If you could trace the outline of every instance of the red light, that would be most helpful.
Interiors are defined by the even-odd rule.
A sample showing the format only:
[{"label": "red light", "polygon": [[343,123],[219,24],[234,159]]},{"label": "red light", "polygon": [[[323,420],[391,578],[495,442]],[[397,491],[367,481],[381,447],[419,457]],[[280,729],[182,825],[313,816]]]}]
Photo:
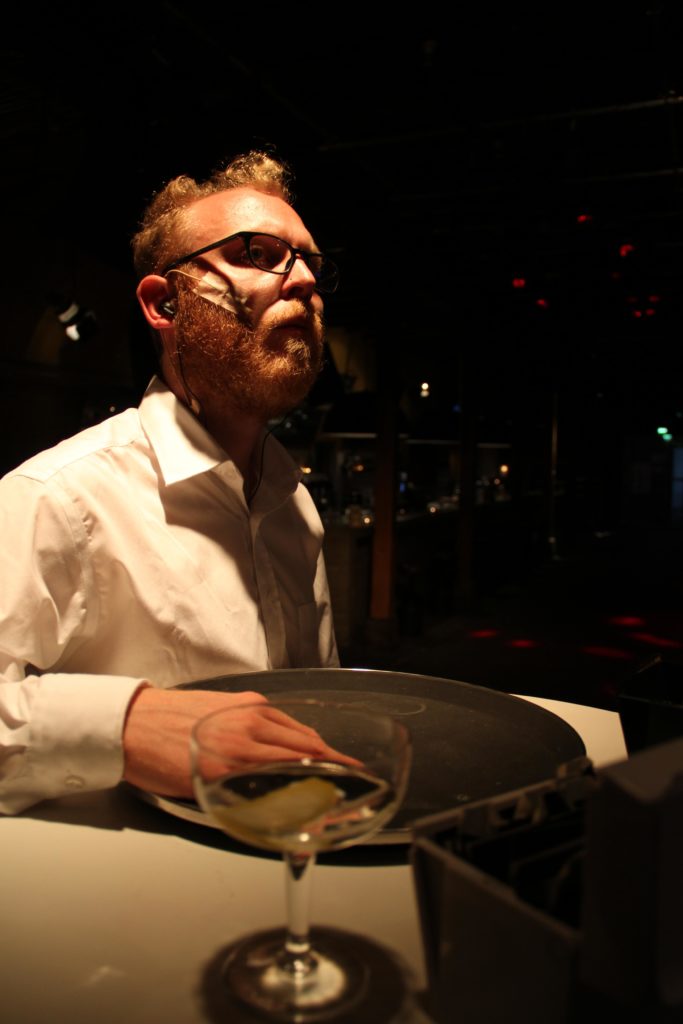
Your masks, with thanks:
[{"label": "red light", "polygon": [[615,281],[620,281],[622,276],[620,272],[614,271],[610,273],[610,278]]},{"label": "red light", "polygon": [[633,660],[634,656],[633,654],[622,649],[605,646],[586,646],[580,649],[584,653],[596,657],[606,658],[612,660]]},{"label": "red light", "polygon": [[628,296],[626,300],[628,304],[635,304],[638,300],[636,296]]},{"label": "red light", "polygon": [[650,303],[655,304],[661,301],[661,296],[654,294],[648,296],[648,300]]},{"label": "red light", "polygon": [[634,310],[632,315],[636,318],[641,318],[643,313],[639,310]]},{"label": "red light", "polygon": [[546,309],[550,306],[547,300],[543,298],[540,298],[536,300],[536,304],[539,308]]},{"label": "red light", "polygon": [[650,307],[646,309],[645,314],[647,316],[654,316],[656,311],[655,310],[655,309]]},{"label": "red light", "polygon": [[611,617],[607,620],[610,624],[628,627],[637,627],[646,625],[645,620],[637,616],[624,615],[622,616],[615,616]]},{"label": "red light", "polygon": [[522,289],[526,287],[526,279],[522,277],[516,277],[512,279],[512,284],[513,288],[518,289]]},{"label": "red light", "polygon": [[620,245],[619,249],[619,253],[620,257],[624,258],[631,253],[635,251],[635,246],[631,244],[628,243]]},{"label": "red light", "polygon": [[507,646],[522,649],[527,649],[536,648],[541,645],[536,641],[529,639],[520,638],[508,642]]},{"label": "red light", "polygon": [[497,636],[499,631],[494,629],[480,629],[470,631],[469,635],[474,638],[491,638]]},{"label": "red light", "polygon": [[577,223],[588,223],[592,221],[592,216],[584,213],[577,216]]},{"label": "red light", "polygon": [[639,632],[631,634],[633,638],[643,643],[653,646],[678,649],[683,648],[683,643],[664,637],[657,636],[650,633],[643,633]]}]

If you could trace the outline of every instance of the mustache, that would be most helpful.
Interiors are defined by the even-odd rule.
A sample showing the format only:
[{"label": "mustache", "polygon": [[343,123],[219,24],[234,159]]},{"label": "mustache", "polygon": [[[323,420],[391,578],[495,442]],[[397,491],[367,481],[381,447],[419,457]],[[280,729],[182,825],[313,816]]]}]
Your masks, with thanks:
[{"label": "mustache", "polygon": [[280,314],[274,314],[272,318],[267,321],[267,328],[271,329],[292,324],[311,327],[316,326],[323,327],[323,321],[322,314],[315,311],[306,303],[299,299],[293,299],[288,302],[288,308]]}]

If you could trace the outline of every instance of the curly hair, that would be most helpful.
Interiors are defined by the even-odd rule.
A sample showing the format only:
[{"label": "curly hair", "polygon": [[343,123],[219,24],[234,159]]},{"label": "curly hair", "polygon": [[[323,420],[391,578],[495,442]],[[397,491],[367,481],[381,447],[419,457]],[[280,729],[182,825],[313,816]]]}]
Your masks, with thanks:
[{"label": "curly hair", "polygon": [[276,196],[291,204],[293,200],[292,184],[293,176],[288,165],[263,151],[252,150],[231,160],[225,167],[217,170],[204,182],[199,182],[188,176],[182,175],[170,181],[154,197],[142,216],[139,229],[132,239],[134,266],[139,277],[155,273],[174,260],[185,246],[183,239],[184,215],[186,209],[195,202],[212,194],[235,188],[248,187]]}]

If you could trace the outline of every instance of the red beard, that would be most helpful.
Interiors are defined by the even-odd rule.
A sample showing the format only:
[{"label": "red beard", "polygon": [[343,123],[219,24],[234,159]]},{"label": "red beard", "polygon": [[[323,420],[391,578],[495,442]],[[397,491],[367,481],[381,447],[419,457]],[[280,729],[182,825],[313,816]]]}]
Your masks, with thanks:
[{"label": "red beard", "polygon": [[[286,313],[254,330],[234,314],[181,286],[178,291],[175,326],[179,364],[184,385],[204,410],[227,405],[236,411],[256,416],[265,422],[294,408],[302,402],[315,380],[321,367],[323,329],[322,318],[299,299],[289,301]],[[276,328],[295,317],[304,317],[306,322],[302,329]]]}]

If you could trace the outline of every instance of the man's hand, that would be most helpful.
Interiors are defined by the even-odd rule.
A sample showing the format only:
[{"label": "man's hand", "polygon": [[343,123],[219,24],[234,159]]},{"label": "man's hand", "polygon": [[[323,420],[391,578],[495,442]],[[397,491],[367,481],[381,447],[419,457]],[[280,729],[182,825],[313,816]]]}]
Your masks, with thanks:
[{"label": "man's hand", "polygon": [[[190,759],[190,736],[195,723],[204,716],[224,708],[235,708],[235,715],[226,720],[221,746],[228,771],[232,760],[256,763],[293,759],[305,756],[322,759],[329,758],[355,763],[351,758],[343,758],[324,743],[315,731],[270,707],[265,697],[252,691],[233,694],[208,691],[176,691],[147,687],[138,691],[129,707],[123,734],[124,779],[142,789],[168,796],[189,797],[193,795]],[[259,704],[259,707],[237,708],[246,704]]]}]

